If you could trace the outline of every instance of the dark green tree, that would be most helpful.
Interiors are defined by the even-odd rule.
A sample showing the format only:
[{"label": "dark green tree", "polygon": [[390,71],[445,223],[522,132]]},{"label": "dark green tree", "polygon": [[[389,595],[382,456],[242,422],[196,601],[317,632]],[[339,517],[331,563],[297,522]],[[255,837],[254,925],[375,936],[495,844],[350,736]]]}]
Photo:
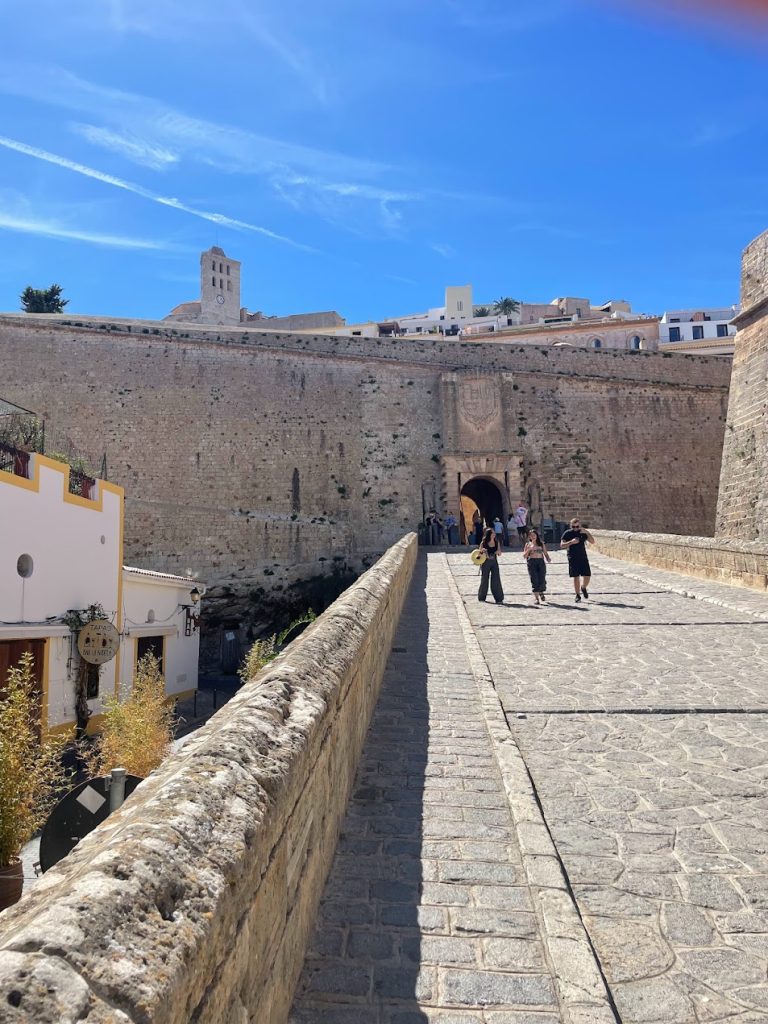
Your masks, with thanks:
[{"label": "dark green tree", "polygon": [[20,295],[21,307],[24,312],[31,313],[62,313],[69,300],[62,298],[62,287],[54,283],[47,289],[35,289],[28,285]]},{"label": "dark green tree", "polygon": [[487,306],[479,306],[475,307],[473,315],[476,317],[484,317],[489,315],[490,311]]},{"label": "dark green tree", "polygon": [[500,297],[494,304],[494,312],[501,315],[510,315],[518,310],[520,305],[519,301],[509,297]]}]

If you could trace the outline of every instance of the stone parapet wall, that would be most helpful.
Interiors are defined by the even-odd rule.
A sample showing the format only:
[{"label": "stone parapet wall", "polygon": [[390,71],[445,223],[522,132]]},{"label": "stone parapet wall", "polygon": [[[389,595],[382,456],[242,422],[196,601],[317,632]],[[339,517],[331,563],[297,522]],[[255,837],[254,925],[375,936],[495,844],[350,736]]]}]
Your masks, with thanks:
[{"label": "stone parapet wall", "polygon": [[600,530],[591,530],[599,551],[608,556],[712,580],[763,590],[768,589],[768,543],[732,540],[725,538],[715,538]]},{"label": "stone parapet wall", "polygon": [[89,1024],[281,1024],[286,1020],[394,634],[416,561],[416,537],[411,533],[396,544],[284,653],[246,686],[165,765],[142,784],[123,809],[85,839],[71,855],[46,874],[35,890],[0,918],[0,1022],[58,1024],[88,1019]]},{"label": "stone parapet wall", "polygon": [[724,442],[715,531],[717,536],[745,540],[768,541],[768,369],[768,231],[751,243],[744,252],[742,270],[742,314],[737,319],[739,330],[736,338],[728,413]]},{"label": "stone parapet wall", "polygon": [[742,258],[741,293],[741,301],[743,313],[749,315],[750,311],[768,298],[768,230],[751,242],[744,251]]}]

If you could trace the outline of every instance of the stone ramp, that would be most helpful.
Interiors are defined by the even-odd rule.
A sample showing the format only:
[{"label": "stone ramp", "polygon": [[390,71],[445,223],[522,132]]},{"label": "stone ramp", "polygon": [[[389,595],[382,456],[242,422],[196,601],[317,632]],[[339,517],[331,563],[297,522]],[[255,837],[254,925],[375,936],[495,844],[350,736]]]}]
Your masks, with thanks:
[{"label": "stone ramp", "polygon": [[[296,1024],[548,1024],[576,1018],[562,1016],[554,968],[542,935],[536,893],[529,884],[506,793],[462,628],[446,556],[437,552],[422,554],[401,619],[338,848],[290,1020]],[[613,1020],[612,1015],[577,1018],[584,1021]]]},{"label": "stone ramp", "polygon": [[461,558],[448,558],[490,673],[531,776],[576,900],[623,1024],[701,1024],[708,1021],[766,1024],[768,1011],[768,596],[591,554],[594,572],[590,601],[575,605],[563,555],[557,552],[549,576],[549,600],[545,609],[531,607],[526,569],[515,554],[502,558],[502,576],[508,600],[503,608],[476,604],[476,572]]}]

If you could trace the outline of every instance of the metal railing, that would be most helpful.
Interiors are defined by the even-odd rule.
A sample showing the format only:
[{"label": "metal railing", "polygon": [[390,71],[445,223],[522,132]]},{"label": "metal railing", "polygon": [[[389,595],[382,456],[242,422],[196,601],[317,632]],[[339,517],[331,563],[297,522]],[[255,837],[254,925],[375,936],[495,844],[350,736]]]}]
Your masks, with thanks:
[{"label": "metal railing", "polygon": [[0,470],[28,478],[31,455],[37,453],[70,465],[69,491],[73,494],[88,498],[95,496],[95,479],[107,479],[107,461],[105,452],[97,457],[87,452],[62,432],[54,429],[34,413],[0,399]]}]

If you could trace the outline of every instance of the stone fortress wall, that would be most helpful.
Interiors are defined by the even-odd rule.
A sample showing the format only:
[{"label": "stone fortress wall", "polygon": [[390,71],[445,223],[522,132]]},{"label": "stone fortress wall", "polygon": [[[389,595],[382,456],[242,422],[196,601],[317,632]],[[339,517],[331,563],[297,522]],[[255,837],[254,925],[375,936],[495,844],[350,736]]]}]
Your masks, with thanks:
[{"label": "stone fortress wall", "polygon": [[87,1020],[96,1024],[283,1024],[287,1018],[326,877],[330,868],[358,762],[416,560],[416,537],[404,537],[273,663],[252,680],[174,756],[142,783],[124,807],[89,835],[17,905],[2,914],[0,934],[0,1020],[20,1024],[59,1024]]},{"label": "stone fortress wall", "polygon": [[596,527],[712,534],[731,366],[719,359],[477,343],[438,339],[370,339],[266,333],[253,330],[90,318],[7,315],[0,318],[0,371],[4,397],[35,410],[74,441],[106,452],[110,478],[126,489],[126,557],[131,564],[175,572],[197,571],[212,588],[207,616],[217,607],[247,621],[257,617],[266,597],[278,603],[313,579],[343,569],[356,573],[421,520],[424,508],[459,511],[459,486],[475,475],[495,482],[506,503],[529,497],[539,514],[567,520],[575,511]]},{"label": "stone fortress wall", "polygon": [[717,512],[716,535],[736,539],[768,541],[768,230],[751,243],[743,253],[741,296],[742,312],[735,322],[739,330],[736,338],[727,426],[725,433],[722,470]]}]

